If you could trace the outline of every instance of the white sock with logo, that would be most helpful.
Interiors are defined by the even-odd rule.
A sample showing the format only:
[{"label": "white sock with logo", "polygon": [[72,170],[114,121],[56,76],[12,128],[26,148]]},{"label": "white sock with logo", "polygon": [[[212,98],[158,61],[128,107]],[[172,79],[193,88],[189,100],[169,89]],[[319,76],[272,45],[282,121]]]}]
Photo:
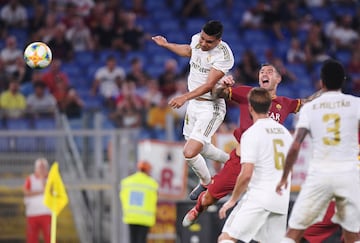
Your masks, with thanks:
[{"label": "white sock with logo", "polygon": [[210,172],[207,166],[205,159],[199,154],[192,158],[185,158],[185,161],[186,159],[188,165],[189,165],[200,180],[201,184],[206,185],[208,185],[211,181],[211,177]]},{"label": "white sock with logo", "polygon": [[201,153],[205,158],[219,162],[224,163],[230,158],[229,154],[222,150],[214,146],[213,144],[209,143],[205,143],[202,151],[201,152]]}]

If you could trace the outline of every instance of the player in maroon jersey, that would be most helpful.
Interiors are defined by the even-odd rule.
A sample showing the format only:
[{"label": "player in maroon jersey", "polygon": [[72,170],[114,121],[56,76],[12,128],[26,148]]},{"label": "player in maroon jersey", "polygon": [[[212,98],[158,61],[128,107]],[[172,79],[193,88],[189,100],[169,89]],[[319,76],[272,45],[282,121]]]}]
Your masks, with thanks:
[{"label": "player in maroon jersey", "polygon": [[[190,226],[207,207],[217,202],[218,200],[232,192],[233,189],[241,169],[241,165],[239,162],[240,146],[236,146],[236,148],[231,151],[229,160],[226,161],[221,171],[212,178],[212,182],[205,189],[198,185],[199,190],[199,194],[196,205],[186,214],[183,220],[183,226],[185,227]],[[293,99],[276,95],[277,86],[281,81],[281,76],[274,66],[270,64],[264,64],[259,71],[259,85],[269,91],[273,98],[272,104],[268,116],[283,124],[287,117],[291,113],[296,113],[299,109],[304,100],[297,99]],[[216,96],[225,97],[238,103],[240,111],[240,127],[234,130],[234,136],[239,143],[241,136],[246,129],[252,125],[252,121],[248,109],[247,95],[252,87],[248,86],[239,86],[234,88],[216,89]],[[226,77],[223,81],[225,84],[230,83],[228,79],[232,77]]]}]

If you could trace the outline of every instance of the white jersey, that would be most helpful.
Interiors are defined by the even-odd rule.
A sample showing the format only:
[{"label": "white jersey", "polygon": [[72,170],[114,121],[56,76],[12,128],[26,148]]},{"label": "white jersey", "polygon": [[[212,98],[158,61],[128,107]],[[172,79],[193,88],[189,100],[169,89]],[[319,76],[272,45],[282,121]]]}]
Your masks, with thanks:
[{"label": "white jersey", "polygon": [[288,130],[282,125],[270,118],[258,119],[243,135],[241,139],[241,163],[254,163],[254,171],[247,190],[246,195],[247,199],[257,203],[267,210],[275,213],[286,214],[288,210],[288,206],[290,193],[290,175],[288,179],[289,185],[282,195],[277,194],[275,190],[277,184],[281,179],[283,171],[283,166],[285,162],[285,158],[293,139]]},{"label": "white jersey", "polygon": [[[232,52],[228,44],[222,41],[214,48],[208,51],[202,51],[199,44],[200,33],[193,35],[192,40],[190,45],[192,50],[191,58],[189,62],[190,64],[190,72],[188,78],[188,87],[189,91],[191,91],[206,83],[209,72],[211,68],[222,71],[225,74],[233,67],[234,63],[234,57]],[[207,99],[211,99],[211,94],[208,92],[200,97]]]},{"label": "white jersey", "polygon": [[[320,97],[308,103],[300,110],[299,119],[296,127],[308,129],[312,138],[313,156],[309,168],[324,168],[329,169],[329,162],[333,162],[335,172],[347,162],[354,165],[357,160],[359,150],[358,141],[358,126],[360,118],[360,98],[334,91],[323,93]],[[321,161],[328,164],[323,167]],[[352,166],[347,167],[351,168]]]}]

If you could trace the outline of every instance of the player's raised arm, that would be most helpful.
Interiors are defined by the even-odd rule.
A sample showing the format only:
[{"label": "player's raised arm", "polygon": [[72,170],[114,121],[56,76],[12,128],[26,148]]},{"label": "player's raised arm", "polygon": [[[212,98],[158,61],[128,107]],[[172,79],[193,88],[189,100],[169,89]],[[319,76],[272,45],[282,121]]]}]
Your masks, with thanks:
[{"label": "player's raised arm", "polygon": [[213,99],[222,98],[229,99],[230,97],[230,87],[234,85],[235,83],[234,79],[233,79],[232,75],[226,75],[219,81],[219,85],[214,86],[214,87],[211,92],[212,94]]},{"label": "player's raised arm", "polygon": [[180,44],[172,43],[168,42],[166,38],[162,36],[159,35],[157,36],[152,37],[152,39],[156,44],[169,50],[175,53],[180,56],[185,57],[191,57],[191,49],[190,45],[186,44]]}]

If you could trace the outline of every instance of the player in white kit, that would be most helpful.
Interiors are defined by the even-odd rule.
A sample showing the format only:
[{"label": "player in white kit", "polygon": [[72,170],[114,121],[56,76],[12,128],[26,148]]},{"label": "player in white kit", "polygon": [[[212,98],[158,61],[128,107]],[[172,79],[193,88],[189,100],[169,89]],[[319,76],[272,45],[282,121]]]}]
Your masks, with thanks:
[{"label": "player in white kit", "polygon": [[[230,198],[222,207],[219,212],[220,218],[225,218],[227,210],[234,206],[244,192],[245,193],[226,221],[221,234],[217,242],[224,243],[231,243],[240,241],[247,242],[253,240],[270,243],[278,243],[282,238],[286,231],[286,224],[290,193],[289,187],[282,195],[278,195],[274,190],[282,174],[285,158],[292,141],[292,136],[285,127],[268,116],[268,112],[271,105],[272,99],[270,94],[265,88],[253,88],[248,95],[249,105],[249,110],[253,120],[253,125],[245,131],[241,138],[240,148],[242,169],[237,179],[235,187]],[[290,183],[290,176],[288,180]]]},{"label": "player in white kit", "polygon": [[224,162],[228,160],[229,155],[211,144],[211,138],[223,121],[226,111],[225,101],[221,98],[213,99],[211,91],[222,77],[233,67],[234,63],[233,53],[227,43],[222,40],[223,27],[221,22],[212,20],[206,23],[203,27],[200,33],[193,35],[190,45],[170,43],[162,36],[151,37],[157,44],[183,57],[190,57],[190,72],[188,78],[188,92],[169,101],[169,105],[174,108],[179,108],[187,101],[189,101],[185,118],[184,123],[183,133],[187,141],[184,147],[183,152],[186,161],[200,179],[200,183],[190,194],[191,199],[196,200],[198,196],[202,191],[206,190],[206,186],[211,182],[211,176],[204,157],[215,161]]},{"label": "player in white kit", "polygon": [[304,230],[311,225],[322,220],[330,201],[335,199],[335,213],[331,221],[342,226],[344,241],[348,243],[360,242],[360,238],[358,234],[360,227],[360,184],[357,166],[357,158],[359,149],[357,136],[360,124],[360,98],[342,93],[341,88],[345,78],[345,72],[343,66],[338,62],[332,59],[325,61],[321,69],[321,79],[324,92],[320,97],[304,105],[300,112],[299,118],[296,128],[296,135],[287,156],[282,179],[277,186],[276,190],[280,195],[284,188],[288,187],[286,180],[295,162],[302,142],[307,134],[311,134],[313,152],[306,179],[296,201],[289,220],[289,227],[285,238],[280,242],[287,243],[299,242]]}]

